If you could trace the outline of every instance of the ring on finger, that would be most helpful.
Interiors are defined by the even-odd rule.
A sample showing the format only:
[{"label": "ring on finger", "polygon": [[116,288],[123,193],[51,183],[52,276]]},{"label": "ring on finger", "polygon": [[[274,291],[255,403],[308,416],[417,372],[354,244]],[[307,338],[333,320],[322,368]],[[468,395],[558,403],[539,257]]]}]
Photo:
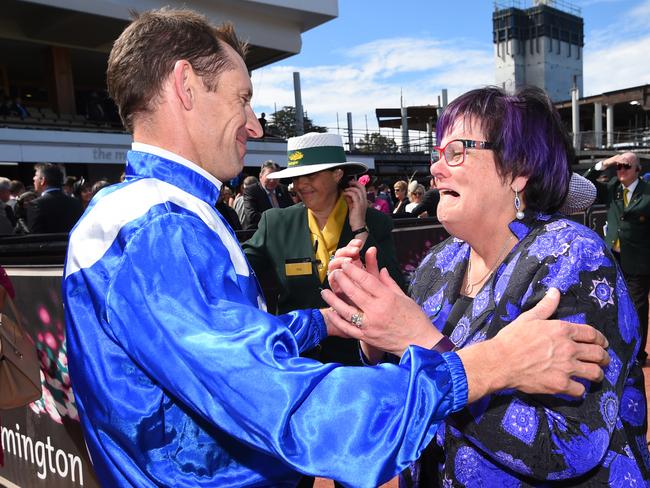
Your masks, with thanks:
[{"label": "ring on finger", "polygon": [[354,326],[360,329],[362,328],[363,322],[363,312],[360,311],[357,313],[352,314],[350,321]]}]

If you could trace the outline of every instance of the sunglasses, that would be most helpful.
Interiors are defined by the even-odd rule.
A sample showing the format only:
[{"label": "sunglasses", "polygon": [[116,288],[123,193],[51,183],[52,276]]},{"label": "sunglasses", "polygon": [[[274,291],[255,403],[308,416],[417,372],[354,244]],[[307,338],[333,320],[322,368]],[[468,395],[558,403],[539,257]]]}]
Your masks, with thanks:
[{"label": "sunglasses", "polygon": [[617,171],[631,169],[631,165],[629,164],[621,163],[617,163],[616,165],[616,169]]}]

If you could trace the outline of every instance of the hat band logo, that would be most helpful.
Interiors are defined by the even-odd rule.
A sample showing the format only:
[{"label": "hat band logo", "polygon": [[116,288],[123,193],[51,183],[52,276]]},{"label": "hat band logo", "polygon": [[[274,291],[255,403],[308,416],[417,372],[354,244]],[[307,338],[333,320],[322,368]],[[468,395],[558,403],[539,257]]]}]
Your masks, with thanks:
[{"label": "hat band logo", "polygon": [[304,155],[303,153],[299,151],[295,151],[288,156],[289,161],[288,164],[289,167],[299,164],[300,160],[303,159]]}]

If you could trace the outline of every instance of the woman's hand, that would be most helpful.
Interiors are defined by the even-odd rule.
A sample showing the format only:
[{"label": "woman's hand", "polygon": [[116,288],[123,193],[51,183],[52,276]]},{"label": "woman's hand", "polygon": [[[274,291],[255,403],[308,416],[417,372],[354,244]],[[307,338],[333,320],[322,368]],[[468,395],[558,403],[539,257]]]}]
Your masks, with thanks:
[{"label": "woman's hand", "polygon": [[[365,187],[356,181],[352,180],[349,184],[349,187],[343,190],[343,195],[348,206],[348,217],[350,226],[352,230],[363,228],[366,224],[366,213],[368,206],[367,196]],[[361,240],[365,241],[367,234],[359,234]]]},{"label": "woman's hand", "polygon": [[[404,294],[400,288],[391,278],[386,269],[382,269],[378,277],[348,262],[342,264],[341,268],[330,275],[330,285],[344,294],[346,300],[340,299],[332,290],[325,290],[320,293],[331,308],[325,311],[328,320],[350,337],[358,339],[383,351],[401,356],[409,345],[418,345],[425,348],[431,348],[442,338],[442,334],[435,328],[421,310],[419,306]],[[366,263],[371,266],[368,254],[369,250],[366,254]],[[376,251],[374,251],[375,262],[372,266],[376,267]]]},{"label": "woman's hand", "polygon": [[[364,269],[364,264],[361,259],[361,250],[364,244],[363,240],[359,239],[353,239],[344,247],[338,249],[335,253],[334,257],[330,262],[328,266],[328,272],[331,273],[336,270],[341,268],[344,263],[351,263],[355,266]],[[379,278],[379,274],[377,254],[379,252],[375,246],[368,248],[365,254],[365,270],[377,278]]]},{"label": "woman's hand", "polygon": [[[328,275],[331,277],[334,271],[341,269],[344,264],[348,263],[361,269],[365,269],[359,253],[363,245],[361,240],[357,239],[353,239],[346,247],[337,250],[334,258],[330,263],[328,267]],[[379,279],[380,274],[378,269],[377,248],[373,246],[368,249],[365,254],[365,259],[366,263],[365,270],[373,276]],[[341,288],[336,280],[329,279],[329,283],[332,290],[339,298],[352,305],[352,303]]]},{"label": "woman's hand", "polygon": [[354,238],[344,247],[340,248],[335,252],[334,257],[328,264],[328,274],[330,274],[334,271],[341,268],[342,264],[346,262],[351,262],[356,266],[362,268],[364,267],[360,254],[364,244],[363,240]]},{"label": "woman's hand", "polygon": [[[360,251],[363,245],[362,241],[354,238],[346,247],[338,249],[333,260],[331,261],[327,271],[330,273],[340,268],[345,263],[351,263],[351,265],[364,269],[360,256]],[[372,275],[379,279],[379,273],[377,257],[377,247],[370,247],[365,254],[366,266],[366,270]],[[378,349],[360,340],[360,345],[363,352],[369,363],[374,364],[378,363],[384,356],[384,351]],[[330,287],[337,297],[349,304],[352,305],[351,301],[343,291],[335,279],[330,281]]]}]

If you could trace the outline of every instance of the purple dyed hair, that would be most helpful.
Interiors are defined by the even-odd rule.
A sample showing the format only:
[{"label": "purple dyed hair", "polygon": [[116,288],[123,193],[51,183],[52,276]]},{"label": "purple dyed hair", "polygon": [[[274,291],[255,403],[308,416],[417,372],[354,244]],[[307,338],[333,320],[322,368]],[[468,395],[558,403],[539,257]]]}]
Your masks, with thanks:
[{"label": "purple dyed hair", "polygon": [[487,87],[467,92],[454,100],[449,104],[437,122],[436,133],[440,141],[459,118],[477,123],[485,135],[486,140],[493,144],[497,172],[505,182],[519,176],[528,177],[528,182],[523,192],[526,209],[552,213],[560,208],[567,195],[570,176],[570,161],[573,157],[573,151],[568,135],[554,106],[544,91],[534,87],[523,87],[511,95],[497,87]]}]

